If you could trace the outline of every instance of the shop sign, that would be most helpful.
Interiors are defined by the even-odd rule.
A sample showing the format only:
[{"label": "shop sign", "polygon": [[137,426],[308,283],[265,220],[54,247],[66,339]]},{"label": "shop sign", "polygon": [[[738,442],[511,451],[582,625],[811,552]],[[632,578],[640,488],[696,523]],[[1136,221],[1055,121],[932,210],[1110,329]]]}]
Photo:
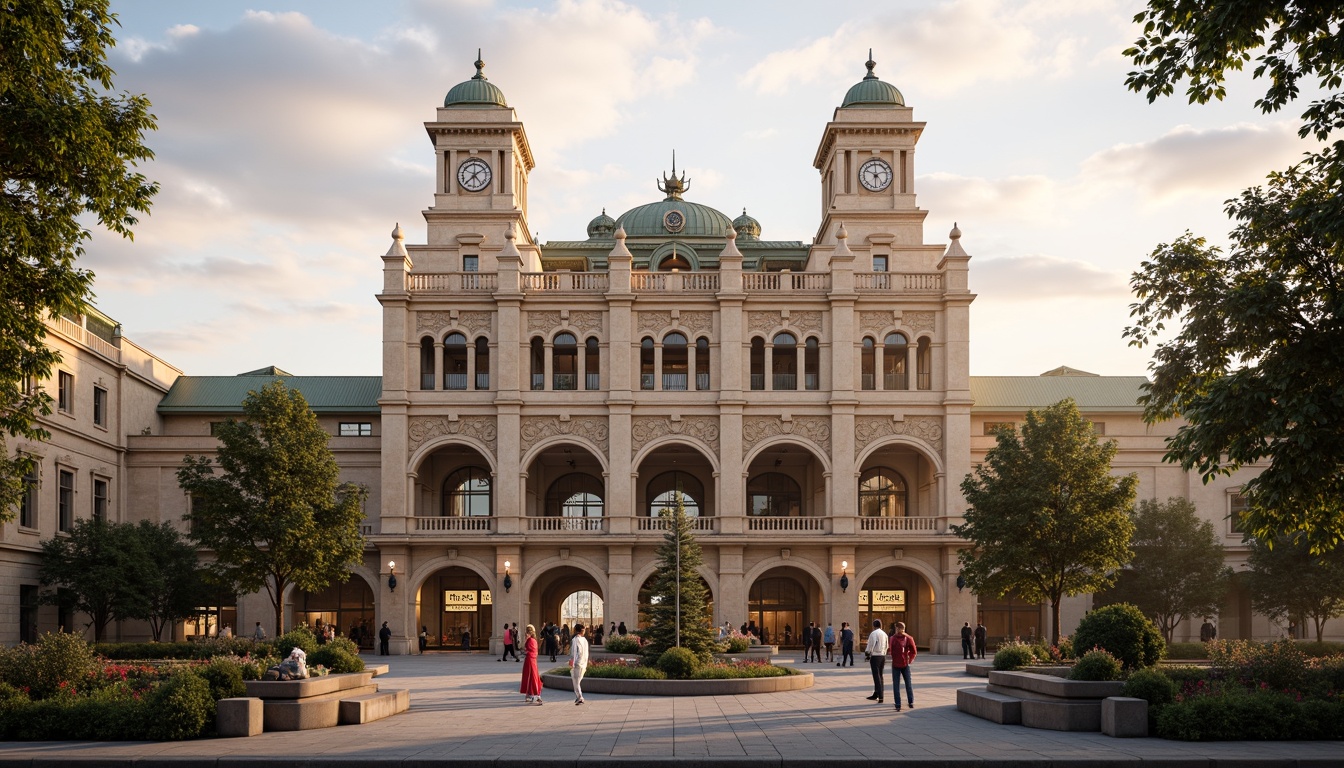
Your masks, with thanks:
[{"label": "shop sign", "polygon": [[865,605],[876,611],[904,611],[906,607],[906,590],[862,590],[860,594],[860,605]]},{"label": "shop sign", "polygon": [[444,610],[451,612],[477,612],[478,593],[475,589],[467,591],[444,591]]}]

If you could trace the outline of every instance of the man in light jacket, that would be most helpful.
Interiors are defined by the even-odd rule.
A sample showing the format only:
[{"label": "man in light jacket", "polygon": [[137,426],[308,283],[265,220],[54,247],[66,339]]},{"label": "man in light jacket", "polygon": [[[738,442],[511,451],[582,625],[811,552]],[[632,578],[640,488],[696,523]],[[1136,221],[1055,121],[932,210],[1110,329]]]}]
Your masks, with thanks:
[{"label": "man in light jacket", "polygon": [[888,650],[888,636],[881,628],[882,624],[881,620],[873,620],[873,631],[867,637],[865,651],[868,656],[874,683],[874,693],[867,698],[881,704],[884,699],[884,672],[886,657]]},{"label": "man in light jacket", "polygon": [[589,653],[588,641],[585,636],[585,626],[577,623],[574,628],[574,633],[571,639],[570,662],[573,685],[575,696],[575,704],[580,705],[584,703],[581,687],[581,681],[588,665]]}]

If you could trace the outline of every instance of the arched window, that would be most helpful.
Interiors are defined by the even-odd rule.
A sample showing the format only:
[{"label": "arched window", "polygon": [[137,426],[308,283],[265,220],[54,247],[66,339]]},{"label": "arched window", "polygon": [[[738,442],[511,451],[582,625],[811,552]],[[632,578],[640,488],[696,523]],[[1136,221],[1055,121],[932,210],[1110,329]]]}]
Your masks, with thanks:
[{"label": "arched window", "polygon": [[489,341],[484,337],[478,337],[475,342],[475,390],[490,390],[490,364]]},{"label": "arched window", "polygon": [[886,337],[883,350],[883,390],[904,390],[908,388],[906,377],[906,356],[908,344],[904,335],[897,333],[892,333]]},{"label": "arched window", "polygon": [[442,515],[454,517],[487,517],[491,515],[491,483],[489,474],[485,469],[478,467],[465,467],[452,472],[444,482],[442,497]]},{"label": "arched window", "polygon": [[645,337],[641,342],[640,351],[640,390],[651,391],[655,389],[655,360],[654,343],[652,338]]},{"label": "arched window", "polygon": [[750,390],[765,390],[765,359],[764,340],[758,336],[751,340],[750,357]]},{"label": "arched window", "polygon": [[875,342],[871,337],[865,337],[862,342],[861,353],[861,389],[866,390],[876,390],[876,365]]},{"label": "arched window", "polygon": [[581,473],[570,473],[561,477],[551,485],[546,498],[545,515],[549,517],[592,518],[602,518],[604,513],[603,490],[602,482],[593,476]]},{"label": "arched window", "polygon": [[600,351],[599,342],[596,337],[589,337],[585,343],[585,390],[600,390]]},{"label": "arched window", "polygon": [[648,505],[646,511],[650,517],[658,517],[664,509],[674,509],[676,504],[676,494],[680,493],[685,511],[688,517],[700,517],[705,497],[703,484],[694,476],[681,471],[669,471],[654,477],[649,483],[646,490]]},{"label": "arched window", "polygon": [[917,389],[922,390],[930,390],[932,386],[931,375],[932,377],[931,341],[925,337],[918,340],[916,356],[917,374]]},{"label": "arched window", "polygon": [[559,391],[571,391],[577,389],[578,360],[577,355],[577,340],[575,336],[569,333],[560,333],[554,337],[552,356],[552,389]]},{"label": "arched window", "polygon": [[805,390],[819,390],[820,380],[819,340],[815,337],[808,337],[805,343],[804,368]]},{"label": "arched window", "polygon": [[883,467],[866,470],[861,476],[859,487],[859,514],[863,517],[906,517],[906,485],[904,479],[893,470]]},{"label": "arched window", "polygon": [[710,350],[709,339],[700,336],[696,343],[696,390],[710,390]]},{"label": "arched window", "polygon": [[684,391],[688,389],[688,340],[683,334],[674,332],[666,335],[662,343],[662,386],[664,390]]},{"label": "arched window", "polygon": [[797,482],[787,475],[776,472],[760,474],[747,483],[747,515],[752,516],[769,516],[792,517],[801,516],[801,489]]},{"label": "arched window", "polygon": [[772,390],[797,390],[797,342],[795,337],[788,333],[781,333],[776,335],[773,341]]},{"label": "arched window", "polygon": [[454,332],[448,335],[444,340],[443,359],[443,390],[467,390],[467,340],[463,334]]},{"label": "arched window", "polygon": [[684,257],[678,254],[668,256],[661,261],[658,266],[658,271],[670,271],[674,270],[683,271],[688,271],[692,268],[690,262]]},{"label": "arched window", "polygon": [[544,341],[539,337],[534,337],[530,344],[530,359],[531,389],[535,391],[543,390],[545,386],[545,356]]},{"label": "arched window", "polygon": [[420,390],[433,390],[435,385],[435,344],[432,338],[427,337],[421,339],[420,346]]}]

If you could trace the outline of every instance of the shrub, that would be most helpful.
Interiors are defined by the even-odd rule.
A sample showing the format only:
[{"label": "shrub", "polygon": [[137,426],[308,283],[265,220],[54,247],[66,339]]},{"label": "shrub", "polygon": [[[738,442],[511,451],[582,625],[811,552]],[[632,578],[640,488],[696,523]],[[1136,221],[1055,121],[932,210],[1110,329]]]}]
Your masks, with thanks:
[{"label": "shrub", "polygon": [[1263,683],[1276,690],[1299,690],[1303,681],[1306,658],[1293,641],[1287,639],[1271,643],[1258,643],[1253,641],[1225,640],[1208,642],[1209,655],[1215,669],[1227,679],[1237,681],[1250,688]]},{"label": "shrub", "polygon": [[695,653],[688,649],[679,647],[672,647],[663,652],[657,659],[656,667],[665,673],[670,679],[689,679],[701,664]]},{"label": "shrub", "polygon": [[1183,665],[1181,666],[1162,666],[1161,670],[1166,677],[1174,683],[1178,688],[1190,683],[1207,682],[1212,679],[1212,669],[1205,667]]},{"label": "shrub", "polygon": [[204,637],[192,643],[187,643],[190,658],[210,659],[219,656],[247,656],[257,653],[259,644],[250,637]]},{"label": "shrub", "polygon": [[1086,653],[1076,661],[1069,675],[1069,679],[1084,681],[1111,681],[1120,679],[1122,668],[1121,662],[1105,649],[1095,648]]},{"label": "shrub", "polygon": [[196,670],[207,683],[209,687],[211,697],[216,701],[220,699],[243,696],[246,692],[241,665],[237,660],[219,656]]},{"label": "shrub", "polygon": [[203,734],[208,727],[212,727],[215,719],[215,701],[212,697],[209,685],[203,677],[190,670],[183,670],[174,675],[155,690],[149,705],[149,721],[145,736],[157,740],[173,740],[194,738]]},{"label": "shrub", "polygon": [[1196,741],[1227,740],[1291,740],[1344,738],[1344,700],[1296,702],[1292,696],[1278,691],[1246,691],[1233,688],[1214,695],[1198,695],[1163,707],[1157,718],[1157,735],[1166,738]]},{"label": "shrub", "polygon": [[1067,636],[1059,638],[1058,647],[1061,657],[1066,660],[1076,658],[1076,652],[1073,638]]},{"label": "shrub", "polygon": [[1336,641],[1296,641],[1297,646],[1307,657],[1316,658],[1332,656],[1344,656],[1344,642]]},{"label": "shrub", "polygon": [[[619,662],[603,662],[590,664],[585,672],[585,677],[598,678],[639,679],[666,679],[667,675],[662,670],[651,667],[632,665]],[[568,674],[569,670],[565,668],[561,674]]]},{"label": "shrub", "polygon": [[1121,603],[1095,609],[1081,620],[1073,638],[1075,648],[1100,648],[1107,651],[1121,662],[1124,669],[1131,670],[1156,665],[1165,654],[1165,642],[1157,626],[1135,606]]},{"label": "shrub", "polygon": [[1204,642],[1174,642],[1168,644],[1165,658],[1180,660],[1201,660],[1209,658]]},{"label": "shrub", "polygon": [[1344,694],[1344,657],[1331,657],[1309,660],[1306,664],[1302,686],[1302,693],[1319,698],[1325,698],[1333,694]]},{"label": "shrub", "polygon": [[1018,642],[1006,642],[999,647],[994,656],[993,665],[994,670],[1013,670],[1022,668],[1030,664],[1035,660],[1031,646]]},{"label": "shrub", "polygon": [[26,668],[12,671],[18,676],[27,678],[21,682],[17,680],[10,681],[21,687],[27,687],[31,696],[36,700],[55,695],[64,682],[68,686],[87,685],[97,674],[101,667],[101,660],[82,636],[71,633],[49,632],[41,636],[35,646],[29,646],[20,652],[27,658],[21,660]]},{"label": "shrub", "polygon": [[275,650],[275,655],[282,659],[287,658],[296,646],[305,652],[306,656],[312,656],[319,646],[313,633],[307,626],[299,626],[269,642]]},{"label": "shrub", "polygon": [[347,673],[360,672],[364,670],[365,664],[362,659],[347,648],[332,643],[328,643],[320,648],[307,658],[310,669],[319,664],[326,667],[333,673]]},{"label": "shrub", "polygon": [[725,641],[724,650],[725,653],[745,653],[749,651],[749,641],[744,637],[730,637]]},{"label": "shrub", "polygon": [[1154,724],[1156,709],[1171,703],[1175,700],[1177,685],[1161,671],[1155,668],[1136,670],[1127,679],[1121,695],[1127,697],[1143,699],[1149,703],[1150,726]]},{"label": "shrub", "polygon": [[116,643],[104,642],[93,645],[94,651],[105,658],[115,660],[145,660],[201,658],[195,654],[195,643],[182,642],[156,643],[147,642],[143,643]]},{"label": "shrub", "polygon": [[739,663],[716,663],[703,665],[697,668],[690,679],[743,679],[785,676],[802,674],[797,670],[786,667],[776,666],[767,662],[743,662]]},{"label": "shrub", "polygon": [[624,635],[626,636],[615,635],[604,639],[604,650],[608,652],[617,653],[638,653],[640,650],[640,643],[638,637],[634,635]]}]

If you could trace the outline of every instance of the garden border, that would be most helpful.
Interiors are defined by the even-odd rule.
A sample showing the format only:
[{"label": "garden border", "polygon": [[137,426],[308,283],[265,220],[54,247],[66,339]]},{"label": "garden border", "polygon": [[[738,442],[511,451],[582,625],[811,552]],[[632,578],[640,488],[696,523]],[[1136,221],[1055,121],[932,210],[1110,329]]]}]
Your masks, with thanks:
[{"label": "garden border", "polygon": [[[802,690],[814,686],[813,672],[801,672],[796,674],[762,678],[715,679],[709,680],[665,680],[585,677],[582,682],[584,693],[600,693],[626,695],[683,696],[742,695]],[[573,691],[573,681],[569,674],[546,673],[541,675],[544,688]]]}]

